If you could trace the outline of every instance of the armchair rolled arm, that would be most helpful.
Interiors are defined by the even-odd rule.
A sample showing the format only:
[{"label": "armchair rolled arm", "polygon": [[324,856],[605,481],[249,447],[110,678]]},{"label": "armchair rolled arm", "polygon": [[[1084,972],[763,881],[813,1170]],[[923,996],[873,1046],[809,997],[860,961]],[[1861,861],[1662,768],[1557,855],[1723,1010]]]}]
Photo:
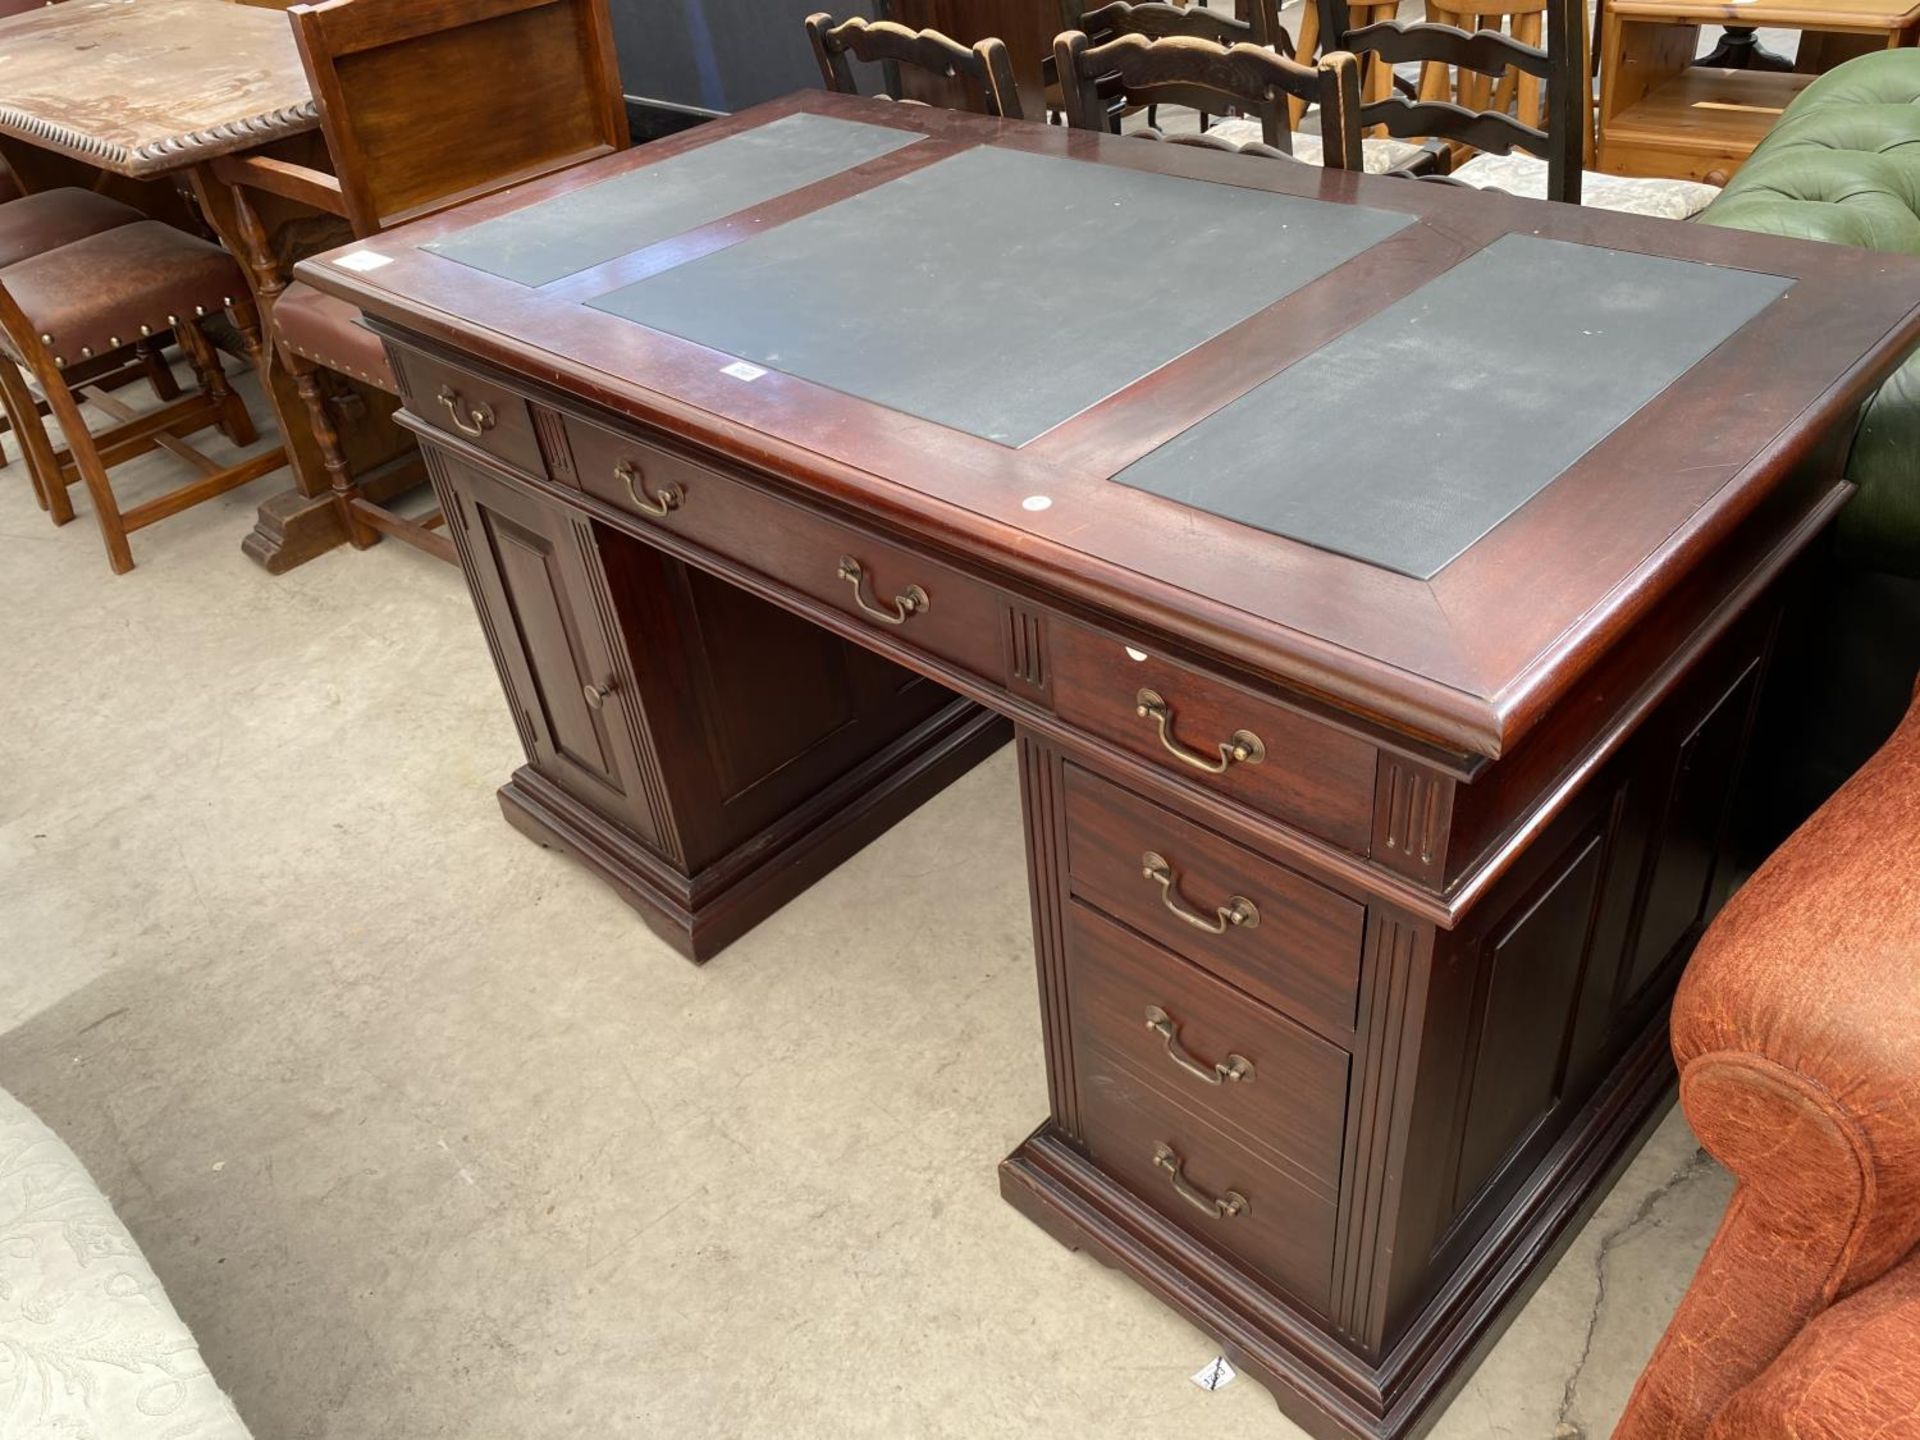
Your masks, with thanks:
[{"label": "armchair rolled arm", "polygon": [[1708,1440],[1854,1440],[1863,1436],[1894,1438],[1911,1434],[1920,1408],[1920,1260],[1910,1260],[1821,1315],[1802,1331],[1763,1375],[1735,1395],[1715,1421]]},{"label": "armchair rolled arm", "polygon": [[1702,939],[1676,997],[1672,1033],[1686,1115],[1703,1144],[1739,1181],[1715,1240],[1635,1393],[1615,1440],[1698,1440],[1733,1394],[1758,1376],[1815,1315],[1886,1272],[1920,1241],[1920,938],[1920,704],[1914,706],[1891,741],[1758,870]]}]

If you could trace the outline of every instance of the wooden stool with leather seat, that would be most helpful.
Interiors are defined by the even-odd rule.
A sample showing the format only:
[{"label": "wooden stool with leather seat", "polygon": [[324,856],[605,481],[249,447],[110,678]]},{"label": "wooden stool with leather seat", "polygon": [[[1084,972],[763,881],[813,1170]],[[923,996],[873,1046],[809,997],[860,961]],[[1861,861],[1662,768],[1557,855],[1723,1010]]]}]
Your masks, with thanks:
[{"label": "wooden stool with leather seat", "polygon": [[[93,191],[75,187],[63,187],[21,196],[8,171],[4,178],[13,193],[0,207],[0,269],[95,234],[149,218],[136,208]],[[132,363],[125,363],[118,357],[92,366],[84,378],[104,388],[115,388],[144,374],[160,400],[173,400],[180,390],[164,358],[164,336],[154,336],[137,345]],[[0,380],[0,400],[6,401],[6,414],[0,417],[0,435],[18,428],[12,421],[13,387]],[[36,477],[35,494],[43,509],[50,507]],[[5,448],[0,446],[0,467],[8,463]],[[45,414],[45,402],[34,400],[41,414]]]},{"label": "wooden stool with leather seat", "polygon": [[[243,402],[228,382],[216,352],[200,328],[203,319],[225,309],[256,354],[260,344],[258,321],[238,265],[222,249],[158,221],[142,220],[106,229],[0,269],[0,339],[37,382],[67,446],[57,452],[18,370],[0,364],[0,377],[38,489],[58,523],[73,517],[66,491],[76,481],[86,484],[114,572],[133,568],[128,533],[243,484],[284,464],[285,453],[277,447],[233,464],[221,464],[186,443],[186,437],[212,426],[242,447],[257,438]],[[172,330],[199,378],[198,392],[137,414],[98,389],[80,391],[87,368]],[[108,476],[113,466],[159,447],[193,464],[199,478],[128,510],[122,510]],[[100,435],[90,434],[81,412],[82,397],[117,422]]]},{"label": "wooden stool with leather seat", "polygon": [[[268,193],[346,217],[359,237],[625,148],[629,137],[605,0],[447,0],[428,9],[411,0],[330,0],[289,10],[336,174],[258,156],[230,157],[214,162],[215,174],[232,188],[242,227],[252,232],[251,247],[269,250],[248,191]],[[369,498],[341,448],[333,403],[321,374],[330,371],[394,394],[398,388],[378,339],[360,323],[356,308],[295,281],[271,300],[272,337],[300,392],[352,544],[363,549],[387,534],[457,564],[440,512],[412,520]],[[541,75],[542,83],[507,94],[487,81],[521,69]],[[463,78],[451,86],[420,84],[422,71]]]}]

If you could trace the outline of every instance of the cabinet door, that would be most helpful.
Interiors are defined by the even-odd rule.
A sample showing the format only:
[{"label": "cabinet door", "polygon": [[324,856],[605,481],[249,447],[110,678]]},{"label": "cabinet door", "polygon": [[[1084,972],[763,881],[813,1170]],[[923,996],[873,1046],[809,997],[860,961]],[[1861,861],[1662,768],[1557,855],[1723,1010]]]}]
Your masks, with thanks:
[{"label": "cabinet door", "polygon": [[1651,980],[1670,969],[1683,947],[1689,949],[1717,907],[1726,824],[1759,685],[1761,661],[1755,660],[1725,689],[1681,741],[1659,792],[1664,802],[1642,884],[1638,933],[1623,979],[1620,1001],[1629,1006],[1642,996]]},{"label": "cabinet door", "polygon": [[464,570],[532,766],[592,808],[658,849],[667,826],[664,805],[645,765],[629,703],[634,683],[612,634],[612,613],[590,522],[428,446],[424,447],[463,562]]}]

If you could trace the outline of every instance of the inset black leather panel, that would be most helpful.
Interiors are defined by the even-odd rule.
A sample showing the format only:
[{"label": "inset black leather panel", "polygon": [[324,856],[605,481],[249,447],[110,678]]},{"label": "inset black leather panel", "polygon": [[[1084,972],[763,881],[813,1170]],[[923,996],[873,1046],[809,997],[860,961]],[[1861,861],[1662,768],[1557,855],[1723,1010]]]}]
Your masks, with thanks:
[{"label": "inset black leather panel", "polygon": [[536,287],[644,248],[841,173],[922,139],[909,131],[801,113],[697,148],[605,181],[499,217],[420,248],[509,280]]},{"label": "inset black leather panel", "polygon": [[1264,530],[1423,579],[1432,576],[1533,497],[1791,287],[1783,277],[1521,235],[1507,235],[1238,399],[1114,477],[1118,482]]},{"label": "inset black leather panel", "polygon": [[590,302],[598,308],[746,360],[1000,443],[1021,445],[1251,316],[1411,223],[1407,215],[1005,149],[979,147]]}]

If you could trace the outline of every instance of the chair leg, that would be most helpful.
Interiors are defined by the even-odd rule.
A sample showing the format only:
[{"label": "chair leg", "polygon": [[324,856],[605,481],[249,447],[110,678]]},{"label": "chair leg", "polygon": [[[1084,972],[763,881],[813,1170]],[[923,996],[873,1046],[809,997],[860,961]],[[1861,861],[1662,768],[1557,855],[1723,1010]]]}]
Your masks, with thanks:
[{"label": "chair leg", "polygon": [[[10,361],[0,356],[0,408],[4,409],[4,431],[18,431],[12,419],[16,406],[21,402],[16,398],[16,386],[7,384],[9,373],[17,379],[18,372]],[[49,509],[48,497],[38,468],[30,462],[26,466],[29,482],[37,504],[44,511]],[[7,464],[4,448],[0,448],[0,468]],[[33,405],[30,392],[25,399],[26,405]],[[24,443],[22,453],[25,459]]]},{"label": "chair leg", "polygon": [[10,362],[0,362],[0,392],[14,432],[18,436],[25,461],[39,498],[55,525],[64,525],[75,517],[54,445],[45,428],[39,406],[21,371]]},{"label": "chair leg", "polygon": [[[96,516],[114,573],[125,574],[135,567],[120,509],[103,464],[74,397],[62,379],[42,377],[51,413],[64,432],[69,452],[92,500]],[[49,491],[62,488],[57,474],[49,485]]]},{"label": "chair leg", "polygon": [[135,351],[150,386],[156,398],[165,404],[179,397],[180,389],[177,380],[165,357],[164,338],[146,338],[136,342]]},{"label": "chair leg", "polygon": [[195,322],[185,321],[176,332],[205,393],[213,400],[219,416],[218,427],[235,445],[246,446],[255,442],[257,434],[242,399],[229,383],[218,353]]},{"label": "chair leg", "polygon": [[324,392],[319,367],[304,357],[283,349],[281,353],[307,411],[311,430],[329,476],[331,489],[343,524],[353,545],[361,549],[369,548],[379,540],[379,534],[356,514],[350,502],[358,493],[358,486],[342,448],[331,405]]}]

